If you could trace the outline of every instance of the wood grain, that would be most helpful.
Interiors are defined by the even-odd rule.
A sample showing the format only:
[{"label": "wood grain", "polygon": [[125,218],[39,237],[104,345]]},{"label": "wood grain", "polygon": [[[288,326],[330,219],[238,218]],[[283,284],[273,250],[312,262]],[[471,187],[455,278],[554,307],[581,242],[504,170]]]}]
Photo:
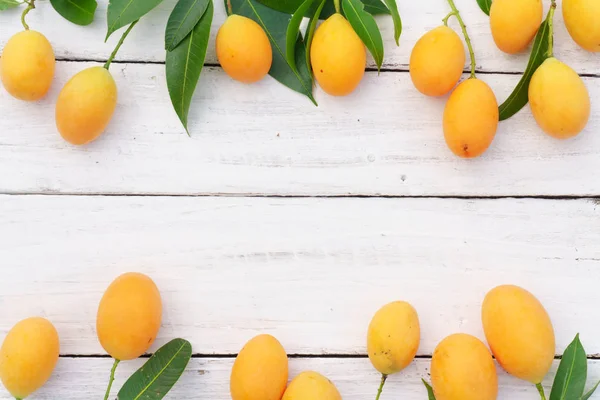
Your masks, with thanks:
[{"label": "wood grain", "polygon": [[[106,32],[106,14],[107,0],[101,0],[99,5],[95,22],[89,27],[79,27],[61,19],[48,2],[40,2],[28,18],[33,29],[42,30],[52,42],[60,59],[77,60],[106,60],[120,36],[120,32],[114,35],[108,43],[103,43]],[[399,7],[404,23],[403,33],[400,47],[396,47],[393,37],[393,23],[390,17],[379,17],[378,22],[381,28],[386,51],[384,69],[406,69],[412,48],[418,39],[427,31],[441,24],[444,17],[450,10],[445,0],[400,2]],[[477,65],[480,70],[498,72],[522,72],[526,67],[528,55],[510,56],[499,51],[495,45],[491,36],[488,17],[479,9],[475,0],[455,0],[469,28],[477,56]],[[165,0],[162,4],[144,18],[132,33],[118,55],[117,60],[165,62],[164,35],[167,20],[176,0]],[[560,9],[556,14],[556,56],[567,61],[579,72],[589,74],[600,74],[599,56],[578,48],[568,34],[562,20]],[[0,49],[11,35],[23,29],[19,20],[19,10],[0,13]],[[214,48],[214,40],[219,27],[225,19],[225,12],[222,0],[216,0],[215,5],[215,15],[208,54],[206,62],[212,64],[217,63]],[[453,28],[459,29],[456,21],[452,21]],[[374,62],[370,58],[369,65],[374,68]]]},{"label": "wood grain", "polygon": [[600,278],[600,205],[588,200],[556,201],[552,200],[360,199],[314,199],[63,196],[0,196],[0,257],[4,270],[0,284],[0,332],[6,332],[18,319],[39,314],[55,321],[62,338],[62,354],[103,354],[94,331],[97,306],[104,289],[118,274],[132,270],[145,272],[155,279],[164,297],[165,316],[157,345],[177,336],[188,338],[198,354],[235,354],[249,338],[263,331],[278,336],[291,354],[365,354],[365,331],[374,312],[387,302],[402,299],[412,302],[420,313],[423,335],[419,354],[428,356],[443,337],[454,332],[467,332],[482,336],[480,305],[487,290],[505,282],[522,285],[538,296],[548,309],[556,327],[559,354],[579,331],[589,354],[600,353],[600,326],[597,319],[597,283]]}]

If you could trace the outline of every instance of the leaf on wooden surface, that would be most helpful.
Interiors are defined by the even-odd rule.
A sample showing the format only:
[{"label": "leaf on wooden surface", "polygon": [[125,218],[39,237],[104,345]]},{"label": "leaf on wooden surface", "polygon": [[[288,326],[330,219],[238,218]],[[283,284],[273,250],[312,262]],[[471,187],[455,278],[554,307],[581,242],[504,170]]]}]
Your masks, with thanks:
[{"label": "leaf on wooden surface", "polygon": [[321,0],[321,1],[314,13],[311,17],[307,30],[306,35],[306,63],[310,71],[312,71],[312,68],[310,56],[310,50],[316,29],[321,13],[326,2],[326,0]]},{"label": "leaf on wooden surface", "polygon": [[317,104],[313,96],[313,80],[306,61],[306,51],[303,40],[301,35],[298,36],[296,47],[296,69],[290,64],[286,56],[286,51],[287,45],[286,40],[287,28],[291,19],[291,15],[274,10],[260,3],[256,0],[231,0],[233,13],[247,17],[253,20],[262,26],[270,40],[273,52],[273,60],[271,69],[268,73],[278,81],[289,88],[306,96],[316,105]]},{"label": "leaf on wooden surface", "polygon": [[[298,39],[300,35],[300,26],[306,14],[316,0],[306,0],[296,11],[292,16],[287,28],[286,39],[286,59],[293,69],[297,71],[296,62],[296,56],[295,52]],[[309,49],[308,45],[306,49]]]},{"label": "leaf on wooden surface", "polygon": [[588,400],[595,392],[600,385],[600,380],[597,384],[586,393],[582,396],[581,400]]},{"label": "leaf on wooden surface", "polygon": [[1,11],[17,7],[23,3],[16,0],[0,0],[0,11]]},{"label": "leaf on wooden surface", "polygon": [[550,41],[551,32],[548,17],[541,25],[535,39],[528,65],[521,79],[513,91],[504,103],[499,106],[500,120],[503,121],[509,119],[521,110],[529,102],[528,97],[529,85],[533,75],[539,67],[549,56],[548,50]]},{"label": "leaf on wooden surface", "polygon": [[[362,2],[364,5],[364,10],[374,16],[381,15],[390,15],[391,11],[381,0],[363,0]],[[335,9],[334,5],[333,0],[327,0],[324,8],[320,18],[325,19],[329,18],[331,15],[335,14]]]},{"label": "leaf on wooden surface", "polygon": [[165,50],[171,51],[177,47],[191,32],[203,16],[212,0],[179,0],[172,12],[167,23],[165,34]]},{"label": "leaf on wooden surface", "polygon": [[105,41],[117,30],[138,20],[162,2],[164,0],[109,0],[107,15],[108,29]]},{"label": "leaf on wooden surface", "polygon": [[484,13],[489,16],[492,2],[492,0],[477,0],[477,2],[479,6]]},{"label": "leaf on wooden surface", "polygon": [[72,23],[83,26],[89,25],[93,22],[97,5],[97,0],[49,0],[55,10],[63,17]]},{"label": "leaf on wooden surface", "polygon": [[402,21],[398,9],[397,5],[396,0],[384,0],[387,6],[391,13],[394,24],[394,36],[397,46],[399,46],[399,41],[402,31]]},{"label": "leaf on wooden surface", "polygon": [[214,10],[212,1],[209,1],[208,7],[204,14],[189,35],[173,50],[167,52],[166,59],[166,71],[167,85],[172,104],[180,120],[188,133],[188,115],[193,95],[200,77],[204,62],[210,37],[210,30],[212,22]]},{"label": "leaf on wooden surface", "polygon": [[174,339],[162,347],[139,369],[128,379],[118,393],[117,400],[161,400],[177,382],[184,371],[192,355],[192,349],[191,345],[187,340],[181,339]]},{"label": "leaf on wooden surface", "polygon": [[426,388],[428,395],[428,400],[436,400],[433,390],[431,386],[428,382],[423,379],[422,380],[422,381]]},{"label": "leaf on wooden surface", "polygon": [[565,350],[557,371],[552,388],[549,400],[570,400],[581,399],[584,391],[587,378],[587,359],[585,351],[578,334],[571,344]]},{"label": "leaf on wooden surface", "polygon": [[347,19],[372,55],[379,69],[381,69],[383,62],[384,52],[384,48],[382,36],[373,16],[364,10],[364,4],[359,0],[343,0],[343,9]]}]

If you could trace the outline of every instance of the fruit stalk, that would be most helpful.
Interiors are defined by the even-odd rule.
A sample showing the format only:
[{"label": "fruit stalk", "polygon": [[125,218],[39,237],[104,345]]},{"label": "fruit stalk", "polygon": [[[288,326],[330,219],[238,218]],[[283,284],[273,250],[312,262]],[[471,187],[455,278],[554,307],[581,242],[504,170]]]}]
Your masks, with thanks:
[{"label": "fruit stalk", "polygon": [[21,20],[22,24],[25,29],[25,30],[29,30],[29,27],[25,20],[25,19],[27,15],[31,10],[35,8],[35,0],[26,0],[25,2],[27,5],[26,9],[23,12],[21,16]]},{"label": "fruit stalk", "polygon": [[541,383],[538,383],[536,386],[537,389],[540,394],[542,400],[546,400],[546,398],[543,386],[542,387]]},{"label": "fruit stalk", "polygon": [[121,360],[115,359],[111,372],[108,386],[105,395],[104,400],[108,400],[112,386],[113,382],[114,382],[115,372],[120,361]]},{"label": "fruit stalk", "polygon": [[339,14],[341,13],[340,0],[334,0],[334,4],[336,12]]},{"label": "fruit stalk", "polygon": [[381,382],[377,393],[376,400],[379,400],[383,390],[383,388],[387,379],[387,375],[383,374],[382,375]]},{"label": "fruit stalk", "polygon": [[548,15],[549,34],[548,57],[553,57],[553,46],[554,42],[553,25],[553,21],[555,10],[557,7],[556,1],[552,0],[551,3],[550,9]]},{"label": "fruit stalk", "polygon": [[459,23],[467,44],[470,56],[471,64],[471,78],[475,78],[476,61],[474,52],[470,37],[468,34],[466,26],[459,11],[454,2],[454,0],[447,0],[452,10],[452,12],[445,17],[443,21],[446,26],[448,25],[448,21],[451,16],[455,16]]},{"label": "fruit stalk", "polygon": [[133,28],[138,22],[140,20],[137,20],[132,23],[124,33],[120,39],[117,45],[111,55],[103,67],[109,71],[110,65],[120,49],[124,42],[127,37]]}]

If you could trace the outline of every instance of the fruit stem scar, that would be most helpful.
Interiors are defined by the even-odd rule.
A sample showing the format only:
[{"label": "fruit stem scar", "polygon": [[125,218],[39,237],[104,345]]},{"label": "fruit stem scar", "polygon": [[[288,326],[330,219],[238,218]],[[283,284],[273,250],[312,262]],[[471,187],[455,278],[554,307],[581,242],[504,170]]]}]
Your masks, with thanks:
[{"label": "fruit stem scar", "polygon": [[23,12],[21,16],[21,22],[25,30],[29,30],[29,27],[25,20],[26,17],[29,12],[33,9],[35,9],[35,0],[24,0],[27,5],[26,9]]},{"label": "fruit stem scar", "polygon": [[542,387],[541,383],[537,383],[539,384],[536,384],[536,388],[537,388],[542,400],[546,400],[546,398],[543,386]]},{"label": "fruit stem scar", "polygon": [[381,382],[377,393],[376,400],[379,400],[382,393],[383,389],[384,386],[388,376],[384,374],[382,374]]},{"label": "fruit stem scar", "polygon": [[336,12],[337,14],[341,13],[340,0],[334,0],[334,4]]},{"label": "fruit stem scar", "polygon": [[119,50],[123,44],[125,40],[133,28],[138,22],[140,20],[137,20],[130,24],[130,25],[126,31],[125,31],[111,55],[107,61],[104,66],[105,69],[109,70],[111,64],[113,60],[116,56]]},{"label": "fruit stem scar", "polygon": [[117,367],[121,360],[115,359],[114,363],[111,369],[111,372],[108,386],[105,395],[104,400],[108,400],[112,386],[113,382],[114,382],[115,372]]},{"label": "fruit stem scar", "polygon": [[556,1],[552,0],[551,3],[550,9],[548,15],[549,34],[548,53],[548,57],[553,57],[553,46],[554,42],[553,25],[553,21],[555,10],[557,7]]},{"label": "fruit stem scar", "polygon": [[452,12],[443,20],[445,25],[447,25],[448,19],[452,16],[456,17],[460,25],[467,44],[470,56],[471,64],[471,73],[470,77],[475,78],[476,61],[474,52],[472,44],[469,36],[467,30],[467,28],[463,20],[461,15],[454,2],[454,0],[447,0],[452,10]]}]

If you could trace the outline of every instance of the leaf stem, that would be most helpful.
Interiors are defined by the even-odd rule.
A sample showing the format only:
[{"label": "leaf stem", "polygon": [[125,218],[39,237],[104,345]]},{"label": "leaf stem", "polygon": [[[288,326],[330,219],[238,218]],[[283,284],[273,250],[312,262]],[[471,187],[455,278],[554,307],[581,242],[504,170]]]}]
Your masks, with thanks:
[{"label": "leaf stem", "polygon": [[381,382],[377,393],[376,400],[379,400],[381,395],[388,376],[384,374],[382,374]]},{"label": "leaf stem", "polygon": [[447,25],[448,19],[454,15],[457,19],[460,25],[468,47],[470,56],[471,64],[471,78],[475,78],[476,61],[474,52],[472,44],[469,36],[467,30],[466,26],[453,0],[447,0],[452,10],[452,11],[444,20],[444,24]]},{"label": "leaf stem", "polygon": [[537,388],[542,400],[546,400],[546,398],[545,394],[544,389],[541,383],[537,383],[539,384],[536,384],[536,388]]},{"label": "leaf stem", "polygon": [[121,360],[115,359],[111,372],[109,382],[105,395],[104,400],[108,400],[114,379],[115,373],[117,367]]},{"label": "leaf stem", "polygon": [[548,14],[549,36],[548,53],[548,57],[553,57],[554,55],[553,50],[554,40],[553,21],[555,10],[557,7],[556,1],[555,0],[551,0],[551,4],[550,9]]},{"label": "leaf stem", "polygon": [[233,10],[231,0],[226,0],[226,9],[227,13],[229,16],[233,14]]},{"label": "leaf stem", "polygon": [[341,13],[340,0],[334,0],[334,4],[336,12],[337,13]]},{"label": "leaf stem", "polygon": [[28,25],[25,20],[28,13],[33,9],[35,9],[35,0],[24,0],[27,5],[21,16],[21,22],[26,31],[30,29]]},{"label": "leaf stem", "polygon": [[133,28],[138,22],[140,20],[137,20],[130,24],[130,25],[126,31],[125,31],[111,55],[107,61],[104,66],[105,69],[109,70],[111,64],[125,40]]}]

